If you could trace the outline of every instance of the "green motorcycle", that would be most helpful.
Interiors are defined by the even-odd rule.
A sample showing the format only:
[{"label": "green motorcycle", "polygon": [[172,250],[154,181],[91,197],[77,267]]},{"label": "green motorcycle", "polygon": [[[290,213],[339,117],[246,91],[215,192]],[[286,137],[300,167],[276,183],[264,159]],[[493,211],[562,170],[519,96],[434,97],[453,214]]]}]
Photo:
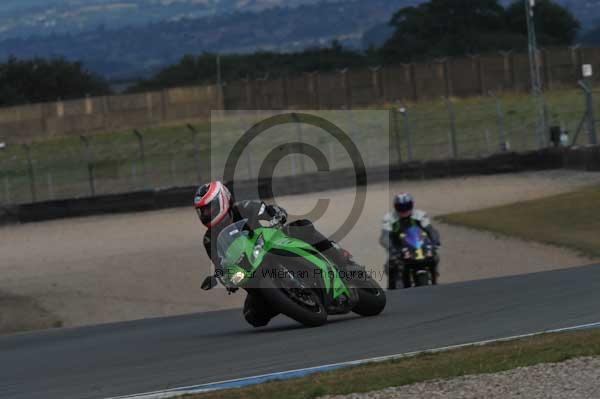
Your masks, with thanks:
[{"label": "green motorcycle", "polygon": [[363,316],[375,316],[382,312],[386,304],[385,292],[369,274],[360,266],[355,264],[349,267],[339,268],[310,244],[286,235],[281,228],[261,227],[251,230],[245,219],[224,228],[217,238],[217,248],[220,266],[214,276],[207,277],[201,287],[206,290],[213,288],[220,282],[232,293],[240,288],[261,296],[265,303],[275,311],[291,318],[306,326],[319,326],[325,324],[329,315],[353,312]]}]

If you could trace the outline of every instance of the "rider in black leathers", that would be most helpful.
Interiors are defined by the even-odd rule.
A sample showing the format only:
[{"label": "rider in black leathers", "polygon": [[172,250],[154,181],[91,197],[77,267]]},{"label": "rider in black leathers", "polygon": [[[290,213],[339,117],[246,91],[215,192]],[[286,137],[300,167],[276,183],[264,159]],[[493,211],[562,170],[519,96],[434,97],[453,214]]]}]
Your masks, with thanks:
[{"label": "rider in black leathers", "polygon": [[[287,212],[282,208],[275,205],[268,205],[261,201],[248,201],[234,202],[228,188],[218,180],[201,186],[196,193],[194,200],[194,204],[202,223],[208,228],[204,236],[203,243],[208,255],[219,273],[220,263],[217,254],[216,243],[219,233],[226,227],[235,222],[246,219],[250,228],[259,227],[261,220],[270,226],[281,226],[287,235],[309,243],[339,266],[342,267],[352,259],[350,254],[316,230],[313,224],[307,220],[296,221],[283,227],[287,219]],[[259,293],[250,289],[244,305],[244,316],[249,323],[256,327],[265,326],[277,314],[266,306]]]}]

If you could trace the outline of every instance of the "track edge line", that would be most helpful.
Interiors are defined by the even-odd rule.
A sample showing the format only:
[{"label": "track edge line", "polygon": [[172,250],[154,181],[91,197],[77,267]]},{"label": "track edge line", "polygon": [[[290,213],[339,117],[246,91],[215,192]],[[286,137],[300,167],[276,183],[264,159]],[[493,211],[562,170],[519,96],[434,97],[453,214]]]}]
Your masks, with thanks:
[{"label": "track edge line", "polygon": [[468,347],[481,346],[502,342],[506,342],[540,335],[588,329],[600,328],[600,322],[591,323],[512,336],[442,347],[438,348],[384,356],[337,363],[266,374],[192,386],[176,388],[159,391],[107,398],[105,399],[167,399],[219,390],[245,387],[270,381],[285,380],[304,377],[311,374],[367,364],[413,357],[424,354],[430,354],[444,352]]}]

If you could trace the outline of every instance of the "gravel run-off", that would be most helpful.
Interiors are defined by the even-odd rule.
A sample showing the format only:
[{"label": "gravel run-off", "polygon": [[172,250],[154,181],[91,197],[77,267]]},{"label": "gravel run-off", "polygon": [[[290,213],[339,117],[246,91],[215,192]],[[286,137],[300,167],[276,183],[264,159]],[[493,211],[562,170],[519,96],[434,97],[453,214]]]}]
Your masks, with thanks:
[{"label": "gravel run-off", "polygon": [[585,399],[600,398],[600,358],[586,357],[558,363],[549,363],[528,367],[519,368],[505,372],[467,376],[444,380],[437,380],[366,393],[324,397],[320,399],[417,399],[427,398],[478,399],[482,398],[489,399]]}]

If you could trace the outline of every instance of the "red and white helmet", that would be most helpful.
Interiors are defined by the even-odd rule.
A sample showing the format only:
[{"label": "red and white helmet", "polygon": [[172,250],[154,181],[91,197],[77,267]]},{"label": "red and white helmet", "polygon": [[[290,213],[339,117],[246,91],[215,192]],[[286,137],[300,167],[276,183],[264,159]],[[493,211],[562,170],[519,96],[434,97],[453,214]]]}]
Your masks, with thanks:
[{"label": "red and white helmet", "polygon": [[223,220],[230,210],[231,206],[231,192],[219,181],[213,181],[202,186],[198,189],[194,198],[194,205],[202,223],[209,228],[213,227]]}]

